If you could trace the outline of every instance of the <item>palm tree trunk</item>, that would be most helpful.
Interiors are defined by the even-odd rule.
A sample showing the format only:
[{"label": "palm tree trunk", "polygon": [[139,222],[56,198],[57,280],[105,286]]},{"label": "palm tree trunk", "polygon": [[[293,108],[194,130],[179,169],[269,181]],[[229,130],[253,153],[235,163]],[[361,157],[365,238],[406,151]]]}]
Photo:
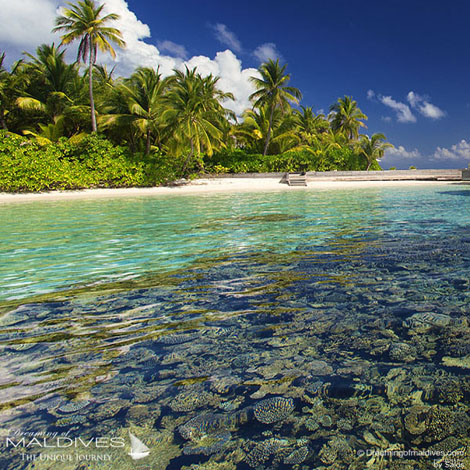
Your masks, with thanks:
[{"label": "palm tree trunk", "polygon": [[274,105],[273,103],[271,110],[268,128],[268,131],[264,149],[263,154],[264,157],[267,153],[268,148],[271,135],[272,123],[274,111]]},{"label": "palm tree trunk", "polygon": [[181,174],[183,177],[187,166],[192,158],[194,154],[194,145],[192,137],[191,139],[191,150],[189,155],[184,163],[183,167],[181,171]]},{"label": "palm tree trunk", "polygon": [[151,133],[150,129],[147,129],[146,138],[146,155],[147,157],[150,153]]},{"label": "palm tree trunk", "polygon": [[95,108],[93,92],[93,74],[94,54],[94,50],[93,45],[91,39],[88,40],[90,41],[89,48],[89,93],[91,113],[91,118],[92,132],[95,133],[97,132],[97,126],[96,121]]},{"label": "palm tree trunk", "polygon": [[0,111],[0,125],[2,129],[7,130],[8,130],[5,119],[5,113],[3,109],[1,110]]},{"label": "palm tree trunk", "polygon": [[368,165],[367,166],[366,171],[369,171],[370,167],[372,163],[371,161],[368,161]]}]

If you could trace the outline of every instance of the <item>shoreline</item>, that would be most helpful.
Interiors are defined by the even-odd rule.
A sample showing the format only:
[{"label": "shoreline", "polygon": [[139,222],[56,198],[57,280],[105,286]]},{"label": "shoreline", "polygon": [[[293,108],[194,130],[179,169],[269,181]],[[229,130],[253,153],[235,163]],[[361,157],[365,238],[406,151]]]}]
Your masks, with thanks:
[{"label": "shoreline", "polygon": [[0,193],[0,204],[19,202],[50,201],[59,201],[81,199],[116,198],[127,197],[182,195],[209,194],[237,192],[259,192],[329,190],[346,190],[381,187],[399,186],[397,187],[440,185],[464,185],[468,183],[456,181],[431,181],[425,180],[379,181],[375,180],[363,181],[337,181],[332,180],[308,181],[307,187],[292,187],[280,182],[280,178],[225,178],[201,178],[180,186],[166,186],[143,188],[101,188],[93,189],[53,191],[33,193]]}]

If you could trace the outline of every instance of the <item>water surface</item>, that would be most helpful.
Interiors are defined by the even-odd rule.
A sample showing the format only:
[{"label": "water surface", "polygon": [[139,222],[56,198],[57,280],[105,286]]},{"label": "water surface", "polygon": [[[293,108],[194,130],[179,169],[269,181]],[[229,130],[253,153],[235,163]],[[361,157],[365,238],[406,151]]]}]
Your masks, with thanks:
[{"label": "water surface", "polygon": [[[26,469],[140,468],[144,469],[357,468],[430,468],[434,459],[445,465],[454,460],[470,467],[464,448],[469,445],[470,331],[468,326],[470,262],[470,188],[458,185],[350,190],[231,194],[32,203],[1,206],[0,333],[2,353],[0,383],[0,424],[4,436],[17,430],[86,439],[108,436],[126,447],[84,447],[81,441],[72,449],[4,446],[0,455],[1,468]],[[134,462],[129,455],[129,431],[148,446],[150,454]],[[427,455],[404,458],[379,455],[379,451],[428,451]],[[36,455],[36,462],[27,461],[26,455]]]}]

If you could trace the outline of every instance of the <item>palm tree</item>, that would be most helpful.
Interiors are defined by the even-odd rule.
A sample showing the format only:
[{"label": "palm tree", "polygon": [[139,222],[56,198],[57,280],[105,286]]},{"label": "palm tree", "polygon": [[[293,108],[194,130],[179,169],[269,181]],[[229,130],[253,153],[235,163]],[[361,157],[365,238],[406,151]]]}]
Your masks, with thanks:
[{"label": "palm tree", "polygon": [[6,105],[7,99],[7,93],[8,85],[7,85],[10,75],[8,71],[3,67],[5,56],[4,51],[0,56],[0,125],[2,129],[7,129],[6,121],[5,120],[5,116],[8,110]]},{"label": "palm tree", "polygon": [[226,94],[217,89],[218,77],[209,76],[204,78],[195,69],[190,70],[186,67],[186,71],[175,71],[174,81],[167,97],[168,108],[162,114],[167,123],[167,128],[173,136],[173,150],[179,153],[180,149],[188,150],[188,155],[182,167],[182,175],[194,155],[200,160],[203,150],[210,157],[213,153],[214,149],[223,146],[223,130],[227,116],[231,114],[222,105],[220,101],[224,99],[233,98],[232,94]]},{"label": "palm tree", "polygon": [[21,126],[30,135],[35,135],[37,131],[42,132],[50,125],[56,135],[63,130],[64,135],[70,136],[79,132],[86,127],[85,117],[90,108],[85,105],[87,99],[83,92],[84,88],[84,78],[79,75],[77,65],[66,64],[64,56],[65,52],[53,45],[43,44],[36,49],[36,56],[26,53],[24,54],[33,61],[23,64],[21,73],[28,76],[28,82],[23,88],[16,101],[17,106],[28,113],[23,115]]},{"label": "palm tree", "polygon": [[16,106],[16,99],[25,87],[28,80],[27,74],[23,73],[23,61],[21,60],[14,63],[9,71],[4,67],[5,53],[1,53],[0,56],[0,128],[8,131],[7,120],[7,116],[11,115],[11,111],[15,110]]},{"label": "palm tree", "polygon": [[367,166],[366,171],[368,171],[372,163],[383,157],[384,153],[387,148],[391,148],[395,147],[390,143],[384,142],[386,138],[384,134],[380,133],[375,133],[369,139],[369,136],[362,135],[360,141],[358,148],[360,154],[366,158],[367,162]]},{"label": "palm tree", "polygon": [[111,13],[102,17],[102,11],[105,5],[97,5],[94,0],[80,0],[76,5],[69,3],[70,8],[64,10],[64,14],[56,19],[56,26],[52,31],[64,31],[61,44],[66,45],[76,40],[80,40],[77,59],[78,61],[83,60],[85,63],[88,58],[89,72],[89,94],[91,114],[92,133],[97,131],[93,90],[93,67],[96,61],[97,53],[98,49],[103,52],[109,52],[113,58],[117,55],[111,44],[111,41],[120,47],[125,47],[125,43],[122,38],[121,32],[117,29],[107,26],[109,22],[119,19],[119,15]]},{"label": "palm tree", "polygon": [[43,44],[36,49],[36,57],[28,53],[23,53],[33,61],[25,65],[30,83],[26,90],[27,92],[17,99],[17,103],[20,107],[26,110],[35,111],[48,114],[50,118],[60,114],[68,103],[72,102],[69,92],[71,82],[78,76],[78,72],[75,66],[67,64],[64,57],[65,51],[60,51],[53,42],[51,45]]},{"label": "palm tree", "polygon": [[261,152],[265,143],[269,127],[269,121],[271,117],[271,133],[270,146],[277,154],[289,150],[297,146],[300,140],[296,132],[296,121],[294,113],[283,114],[280,108],[275,109],[273,114],[268,107],[264,106],[256,110],[251,109],[246,111],[243,115],[243,122],[235,128],[233,133],[238,140],[253,151],[257,153]]},{"label": "palm tree", "polygon": [[359,131],[360,127],[366,127],[362,120],[368,120],[367,116],[363,113],[357,105],[357,102],[347,95],[343,98],[339,98],[337,102],[330,107],[331,115],[330,113],[331,126],[334,131],[340,131],[346,134],[350,141],[358,140]]},{"label": "palm tree", "polygon": [[250,96],[250,100],[254,101],[253,107],[258,107],[267,106],[270,114],[269,117],[268,129],[264,146],[263,155],[267,154],[268,149],[271,136],[273,115],[276,108],[283,110],[289,106],[289,102],[296,103],[301,99],[302,94],[299,89],[287,85],[290,80],[290,74],[285,73],[287,65],[280,66],[278,58],[275,62],[271,59],[261,65],[258,70],[262,78],[254,77],[250,77],[250,81],[254,84],[257,90]]},{"label": "palm tree", "polygon": [[162,115],[165,103],[164,98],[172,78],[162,79],[160,73],[155,69],[141,67],[134,72],[129,79],[124,80],[122,84],[118,86],[117,92],[120,97],[120,106],[124,105],[124,109],[121,110],[114,108],[109,109],[116,114],[110,114],[103,119],[104,125],[113,125],[124,126],[133,125],[146,137],[146,155],[150,155],[152,132],[156,130],[159,124],[162,120]]},{"label": "palm tree", "polygon": [[297,131],[303,144],[312,146],[317,144],[319,135],[328,131],[329,127],[329,123],[325,118],[324,114],[315,115],[313,111],[312,107],[307,107],[301,106],[301,110],[295,110],[294,113],[296,121]]}]

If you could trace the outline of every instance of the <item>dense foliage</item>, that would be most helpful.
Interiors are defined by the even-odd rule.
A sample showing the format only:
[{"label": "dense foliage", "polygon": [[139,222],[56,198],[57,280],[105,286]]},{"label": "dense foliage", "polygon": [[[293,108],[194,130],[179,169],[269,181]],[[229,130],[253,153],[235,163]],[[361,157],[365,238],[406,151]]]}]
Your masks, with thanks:
[{"label": "dense foliage", "polygon": [[95,187],[118,187],[151,186],[169,182],[175,179],[174,165],[159,155],[146,160],[130,153],[127,148],[115,145],[98,135],[88,135],[76,143],[62,137],[59,141],[42,145],[36,141],[0,130],[0,191],[14,192],[60,189],[75,189]]},{"label": "dense foliage", "polygon": [[[172,76],[163,77],[159,71],[144,67],[139,68],[129,77],[117,77],[104,66],[96,64],[98,50],[114,52],[110,43],[124,47],[120,32],[111,26],[118,15],[103,15],[102,8],[92,0],[80,0],[57,19],[56,28],[64,33],[60,46],[43,44],[37,48],[35,55],[28,54],[8,70],[4,65],[5,54],[0,54],[0,128],[10,132],[0,134],[0,188],[5,191],[29,191],[100,186],[127,186],[160,184],[202,171],[221,173],[287,171],[380,169],[377,163],[388,146],[382,133],[369,136],[358,134],[367,118],[352,98],[345,96],[331,106],[329,115],[315,114],[312,107],[291,108],[301,100],[301,91],[289,85],[290,76],[279,62],[270,60],[260,66],[257,76],[253,77],[252,108],[237,117],[227,108],[234,95],[220,91],[217,76],[203,76],[195,69],[176,70]],[[79,59],[87,62],[87,68],[79,61],[70,64],[65,61],[65,45],[79,40]]]},{"label": "dense foliage", "polygon": [[[241,150],[220,153],[207,160],[206,167],[207,172],[215,173],[288,172],[347,170],[365,170],[367,164],[361,156],[348,147],[329,149],[326,153],[320,152],[314,153],[310,151],[302,150],[295,150],[275,155],[249,154]],[[373,170],[380,170],[378,163],[374,162],[370,169]]]}]

